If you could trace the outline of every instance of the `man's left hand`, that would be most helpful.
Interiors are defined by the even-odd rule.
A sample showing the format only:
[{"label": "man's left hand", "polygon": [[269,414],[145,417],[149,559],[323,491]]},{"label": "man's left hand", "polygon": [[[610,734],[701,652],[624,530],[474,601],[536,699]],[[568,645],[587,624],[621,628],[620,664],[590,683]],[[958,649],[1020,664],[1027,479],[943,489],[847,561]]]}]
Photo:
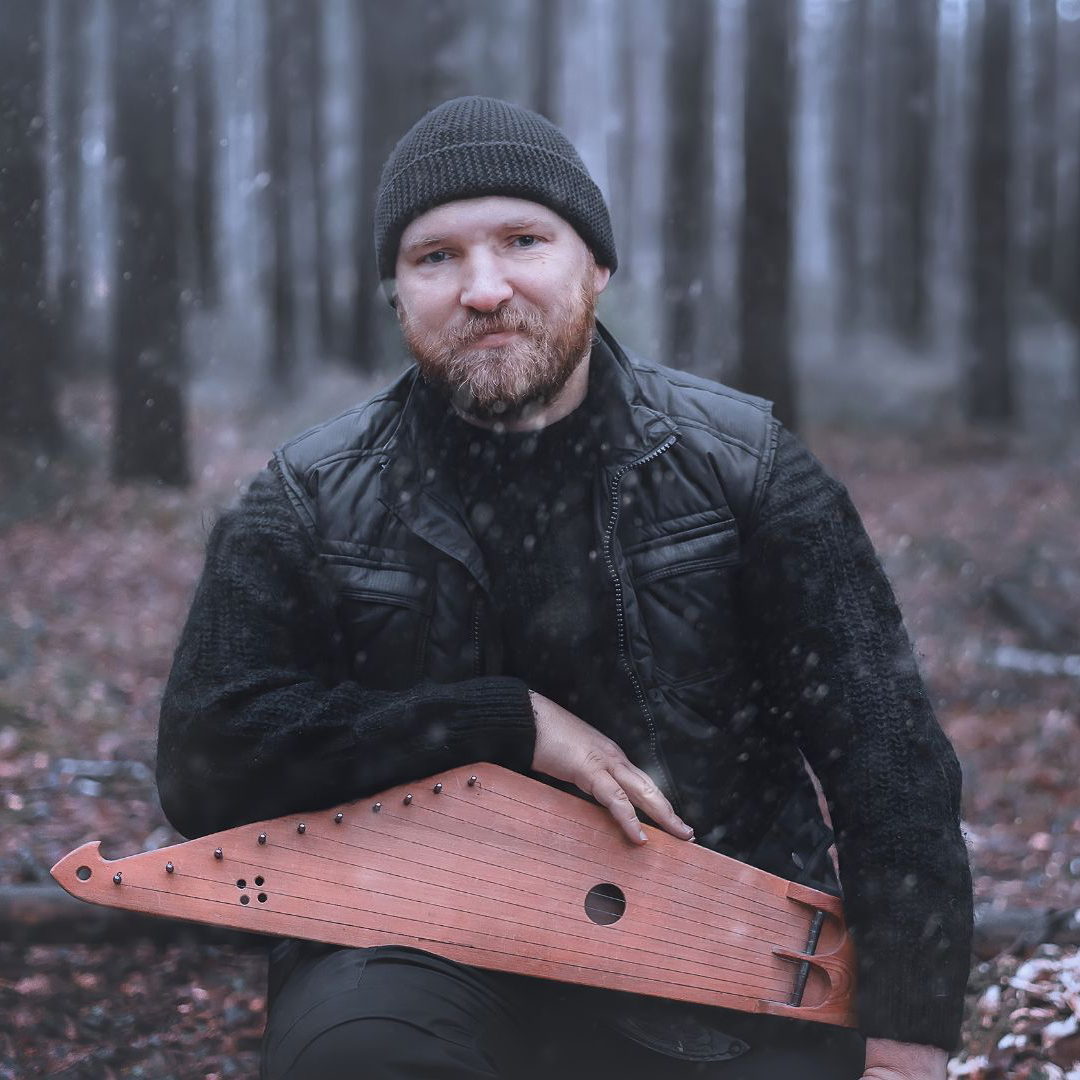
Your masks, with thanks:
[{"label": "man's left hand", "polygon": [[876,1038],[867,1039],[865,1069],[862,1080],[946,1080],[948,1056],[946,1051],[933,1046]]}]

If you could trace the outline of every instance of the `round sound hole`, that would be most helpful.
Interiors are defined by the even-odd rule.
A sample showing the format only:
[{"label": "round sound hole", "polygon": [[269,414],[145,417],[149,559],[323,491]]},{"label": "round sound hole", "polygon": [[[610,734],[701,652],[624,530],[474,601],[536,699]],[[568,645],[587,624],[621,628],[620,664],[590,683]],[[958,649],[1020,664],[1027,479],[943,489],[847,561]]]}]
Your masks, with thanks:
[{"label": "round sound hole", "polygon": [[625,895],[619,887],[610,883],[602,883],[589,890],[585,900],[585,910],[590,920],[599,925],[609,925],[618,921],[624,915],[626,904]]},{"label": "round sound hole", "polygon": [[76,873],[77,878],[81,881],[86,881],[91,877],[92,872],[90,867],[84,865],[77,868]]}]

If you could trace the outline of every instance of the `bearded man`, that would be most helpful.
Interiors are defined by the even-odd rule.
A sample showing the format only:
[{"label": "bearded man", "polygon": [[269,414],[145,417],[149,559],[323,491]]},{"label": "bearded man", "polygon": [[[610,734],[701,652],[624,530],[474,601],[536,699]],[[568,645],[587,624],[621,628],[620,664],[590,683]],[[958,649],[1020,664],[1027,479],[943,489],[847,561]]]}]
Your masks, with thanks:
[{"label": "bearded man", "polygon": [[216,527],[162,706],[158,774],[163,808],[186,836],[350,800],[480,759],[573,787],[608,808],[631,844],[647,843],[638,814],[675,836],[821,888],[835,887],[826,828],[807,763],[820,781],[835,830],[845,911],[858,951],[860,1032],[579,988],[477,970],[408,948],[352,949],[288,942],[273,948],[264,1077],[487,1077],[572,1076],[941,1080],[958,1031],[969,957],[972,892],[959,824],[960,769],[924,693],[894,599],[848,497],[760,400],[635,357],[595,320],[595,302],[618,264],[606,204],[571,144],[545,118],[502,101],[463,97],[438,106],[404,135],[385,166],[378,196],[375,241],[382,277],[417,365],[372,400],[286,444]]}]

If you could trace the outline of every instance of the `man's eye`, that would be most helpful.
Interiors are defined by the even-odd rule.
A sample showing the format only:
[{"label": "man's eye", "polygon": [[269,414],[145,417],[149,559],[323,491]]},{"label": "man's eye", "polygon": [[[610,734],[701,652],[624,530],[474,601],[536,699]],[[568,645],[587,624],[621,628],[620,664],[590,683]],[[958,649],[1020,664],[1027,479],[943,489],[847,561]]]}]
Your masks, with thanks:
[{"label": "man's eye", "polygon": [[539,238],[533,235],[526,235],[528,234],[514,237],[514,241],[520,248],[529,248],[534,246],[538,243]]},{"label": "man's eye", "polygon": [[434,264],[438,264],[446,260],[448,256],[446,252],[441,250],[437,250],[429,253],[423,256],[420,261],[421,263]]}]

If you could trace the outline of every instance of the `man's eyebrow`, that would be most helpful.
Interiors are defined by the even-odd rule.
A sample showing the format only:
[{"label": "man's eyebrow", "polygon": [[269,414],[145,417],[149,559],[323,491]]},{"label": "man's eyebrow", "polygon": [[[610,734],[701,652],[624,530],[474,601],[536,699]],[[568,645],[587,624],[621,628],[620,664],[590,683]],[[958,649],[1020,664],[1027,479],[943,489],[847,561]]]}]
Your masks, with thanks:
[{"label": "man's eyebrow", "polygon": [[408,253],[433,245],[439,245],[445,242],[442,236],[431,235],[409,243],[404,246],[404,251]]}]

